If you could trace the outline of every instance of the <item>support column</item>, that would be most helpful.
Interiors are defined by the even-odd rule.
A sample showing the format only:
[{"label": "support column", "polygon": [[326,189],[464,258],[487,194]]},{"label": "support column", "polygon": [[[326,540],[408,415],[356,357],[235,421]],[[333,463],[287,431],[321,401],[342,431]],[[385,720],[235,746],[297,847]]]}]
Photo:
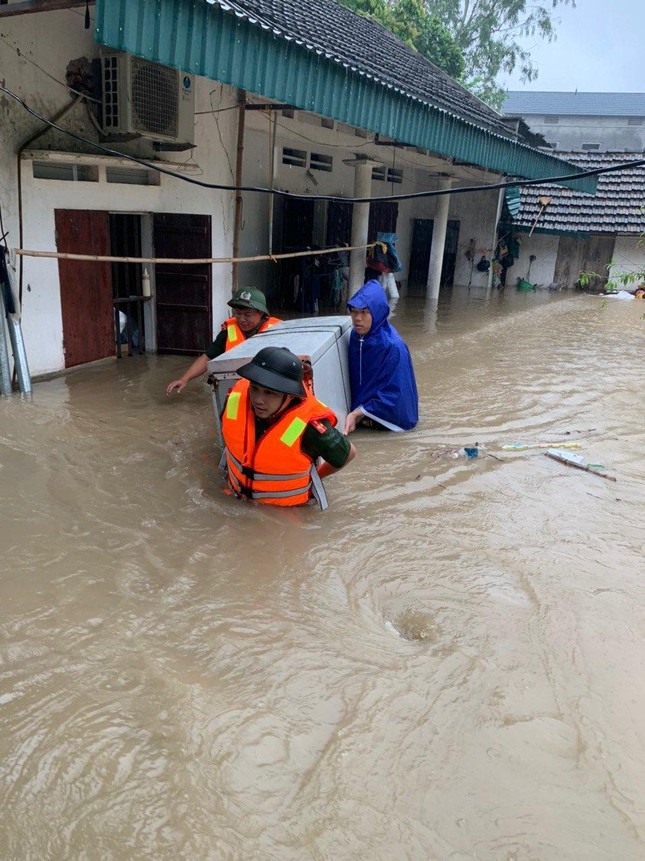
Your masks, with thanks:
[{"label": "support column", "polygon": [[[440,283],[444,253],[450,202],[450,194],[444,194],[438,197],[437,206],[434,218],[430,259],[429,264],[427,298],[437,298],[440,291]],[[451,177],[447,177],[440,180],[439,189],[444,190],[450,190],[453,181]]]},{"label": "support column", "polygon": [[[371,190],[372,168],[382,166],[382,162],[370,159],[359,159],[344,160],[344,164],[355,168],[354,198],[365,198],[371,196]],[[352,246],[366,245],[368,240],[369,214],[370,203],[353,203],[351,241]],[[364,248],[358,248],[350,252],[349,280],[348,291],[350,298],[364,283],[365,260],[366,254]]]}]

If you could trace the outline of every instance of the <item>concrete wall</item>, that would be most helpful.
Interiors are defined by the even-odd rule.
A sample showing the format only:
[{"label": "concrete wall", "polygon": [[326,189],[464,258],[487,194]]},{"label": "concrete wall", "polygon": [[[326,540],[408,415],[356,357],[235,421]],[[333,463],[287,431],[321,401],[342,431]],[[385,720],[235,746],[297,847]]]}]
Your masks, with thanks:
[{"label": "concrete wall", "polygon": [[[539,286],[547,287],[553,282],[560,237],[556,235],[534,233],[530,238],[525,232],[517,235],[520,245],[520,256],[508,271],[507,280],[507,286],[516,286],[518,276]],[[530,260],[530,255],[535,255],[535,260]]]},{"label": "concrete wall", "polygon": [[[525,115],[524,120],[532,131],[543,135],[548,143],[556,146],[558,151],[581,150],[583,143],[599,144],[599,151],[619,151],[641,152],[645,147],[645,118],[568,116],[548,117],[537,115]],[[559,121],[555,124],[545,120],[554,118]],[[640,118],[640,124],[630,124],[630,118],[633,123]]]},{"label": "concrete wall", "polygon": [[[212,215],[212,256],[228,256],[231,252],[234,212],[234,194],[189,186],[179,178],[162,175],[159,186],[74,182],[34,179],[31,161],[22,161],[24,248],[55,251],[54,212],[56,208],[85,209],[143,213],[168,212]],[[51,118],[72,99],[64,84],[66,67],[71,58],[99,56],[99,49],[83,26],[83,17],[63,11],[4,18],[0,43],[0,67],[7,86],[43,116]],[[31,372],[35,375],[63,369],[61,304],[57,261],[24,257],[23,330]],[[237,111],[197,114],[194,151],[163,154],[164,161],[185,162],[191,174],[209,182],[233,184],[234,176]],[[7,97],[0,98],[0,205],[9,247],[19,246],[17,151],[43,125],[12,100]],[[205,79],[196,79],[196,112],[211,111],[234,104],[236,91]],[[213,273],[213,316],[218,330],[230,293],[231,265],[217,265]],[[85,106],[79,103],[60,121],[62,126],[91,140],[97,140],[97,134],[87,117]],[[75,152],[87,148],[58,133],[49,131],[32,144],[33,148]],[[149,158],[155,156],[149,140],[135,143],[112,145],[117,150]],[[98,174],[104,180],[103,167]]]},{"label": "concrete wall", "polygon": [[[610,270],[610,280],[614,279],[621,274],[630,273],[645,273],[645,242],[641,237],[627,236],[617,236],[615,245],[613,261]],[[645,283],[645,276],[634,283],[633,287],[638,283]]]}]

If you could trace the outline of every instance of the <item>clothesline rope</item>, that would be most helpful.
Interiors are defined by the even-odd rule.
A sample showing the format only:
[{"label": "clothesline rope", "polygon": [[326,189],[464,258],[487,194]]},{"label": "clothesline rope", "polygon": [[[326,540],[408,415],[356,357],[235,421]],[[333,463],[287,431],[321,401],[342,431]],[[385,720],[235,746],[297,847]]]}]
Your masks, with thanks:
[{"label": "clothesline rope", "polygon": [[134,257],[84,254],[28,250],[20,248],[14,249],[16,254],[23,257],[47,258],[84,261],[120,263],[146,263],[182,265],[200,265],[218,263],[237,263],[267,261],[277,262],[278,260],[311,256],[316,257],[334,253],[373,248],[374,242],[366,245],[349,246],[285,253],[261,255],[247,257],[176,258]]}]

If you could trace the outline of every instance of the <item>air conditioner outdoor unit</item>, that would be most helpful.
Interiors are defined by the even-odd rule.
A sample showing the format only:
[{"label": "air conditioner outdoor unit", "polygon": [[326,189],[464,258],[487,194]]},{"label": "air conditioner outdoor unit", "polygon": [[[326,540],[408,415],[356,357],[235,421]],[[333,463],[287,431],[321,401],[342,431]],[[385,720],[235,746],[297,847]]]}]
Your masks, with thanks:
[{"label": "air conditioner outdoor unit", "polygon": [[160,141],[172,141],[192,144],[194,140],[194,77],[176,69],[151,62],[128,53],[103,54],[102,61],[103,104],[103,128],[106,134],[137,134]]}]

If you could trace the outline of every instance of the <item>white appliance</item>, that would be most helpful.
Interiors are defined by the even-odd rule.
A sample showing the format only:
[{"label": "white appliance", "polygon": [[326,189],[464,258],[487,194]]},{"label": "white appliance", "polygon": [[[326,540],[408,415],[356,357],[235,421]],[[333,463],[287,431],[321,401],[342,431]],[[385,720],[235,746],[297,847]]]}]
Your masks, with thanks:
[{"label": "white appliance", "polygon": [[352,320],[347,316],[328,316],[285,321],[247,340],[208,363],[209,379],[213,386],[213,403],[220,444],[222,443],[220,418],[228,391],[239,378],[236,372],[238,368],[250,361],[260,349],[270,346],[286,347],[298,356],[312,363],[314,395],[334,411],[338,419],[338,427],[342,429],[351,404],[348,365],[348,345]]}]

